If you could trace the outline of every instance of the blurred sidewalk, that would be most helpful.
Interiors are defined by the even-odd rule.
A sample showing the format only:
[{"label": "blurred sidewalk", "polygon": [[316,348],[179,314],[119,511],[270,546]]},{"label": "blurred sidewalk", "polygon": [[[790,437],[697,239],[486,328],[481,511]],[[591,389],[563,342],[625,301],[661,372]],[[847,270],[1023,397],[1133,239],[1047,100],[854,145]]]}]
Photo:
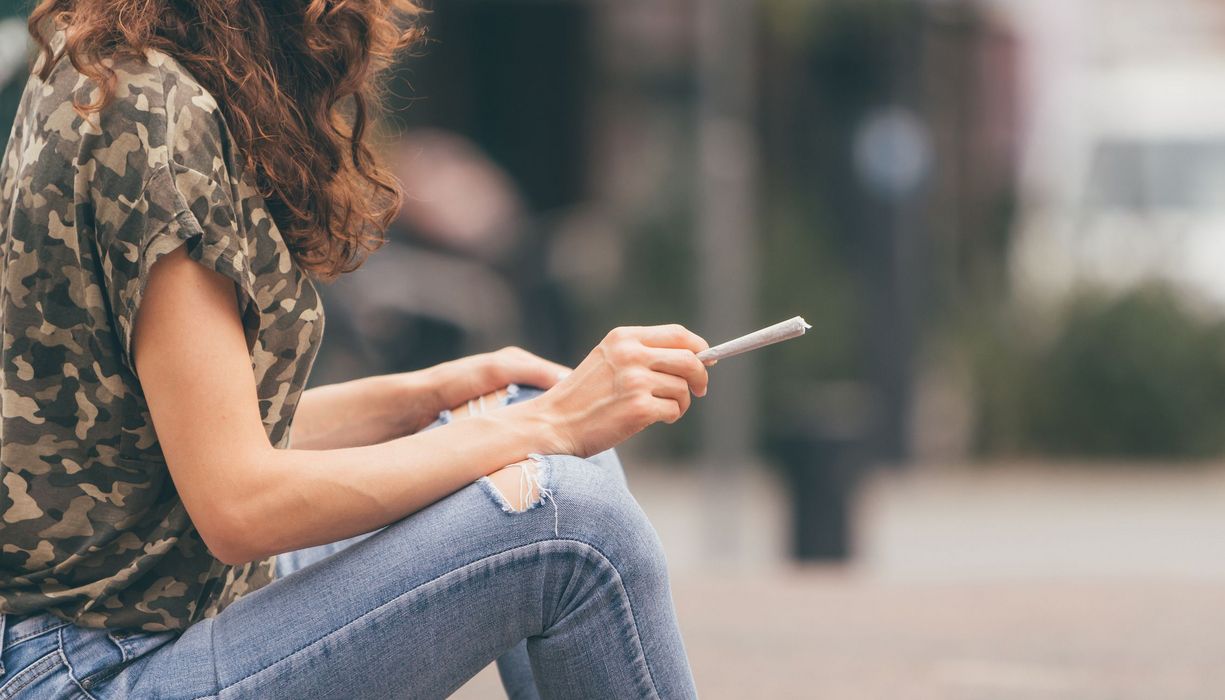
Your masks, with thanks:
[{"label": "blurred sidewalk", "polygon": [[[767,469],[742,474],[730,515],[739,543],[736,553],[710,558],[706,524],[712,487],[698,472],[630,464],[630,485],[661,533],[674,574],[674,592],[699,688],[705,698],[1099,699],[1213,699],[1225,696],[1225,465],[1141,469],[1103,465],[1012,465],[973,469],[919,469],[877,477],[862,493],[858,510],[858,560],[847,567],[796,567],[786,563],[784,494]],[[503,697],[495,674],[488,670],[458,693],[459,698]]]}]

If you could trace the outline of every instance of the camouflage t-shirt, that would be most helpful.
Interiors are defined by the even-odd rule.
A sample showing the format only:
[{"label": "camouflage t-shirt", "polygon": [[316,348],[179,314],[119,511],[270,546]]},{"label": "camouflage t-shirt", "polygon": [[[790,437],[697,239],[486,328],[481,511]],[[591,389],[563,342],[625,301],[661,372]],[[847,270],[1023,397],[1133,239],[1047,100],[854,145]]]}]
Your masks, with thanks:
[{"label": "camouflage t-shirt", "polygon": [[44,610],[85,627],[183,629],[272,580],[273,559],[231,567],[212,557],[191,521],[169,475],[131,357],[132,328],[152,264],[182,244],[192,259],[236,282],[264,426],[274,447],[288,446],[290,424],[323,331],[322,305],[313,281],[296,264],[242,162],[215,100],[174,59],[151,51],[145,61],[125,59],[113,63],[118,79],[114,102],[87,120],[74,111],[73,101],[92,103],[97,89],[63,58],[44,83],[35,76],[27,86],[0,171],[0,242],[4,257],[0,280],[0,321],[4,333],[0,377],[0,612],[21,614]]}]

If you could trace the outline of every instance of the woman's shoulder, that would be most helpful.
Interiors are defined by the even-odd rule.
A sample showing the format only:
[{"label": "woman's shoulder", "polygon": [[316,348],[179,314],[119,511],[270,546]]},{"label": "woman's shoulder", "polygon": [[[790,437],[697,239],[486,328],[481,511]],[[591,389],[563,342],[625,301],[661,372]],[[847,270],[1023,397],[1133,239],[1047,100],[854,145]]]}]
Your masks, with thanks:
[{"label": "woman's shoulder", "polygon": [[136,75],[145,75],[154,76],[161,83],[163,104],[172,117],[184,114],[207,117],[214,120],[221,120],[221,109],[216,99],[197,79],[174,58],[165,52],[155,49],[147,49],[143,59],[127,59]]},{"label": "woman's shoulder", "polygon": [[161,81],[163,105],[166,119],[166,139],[169,160],[174,163],[178,171],[188,170],[206,178],[228,183],[232,180],[240,179],[240,169],[237,165],[236,155],[223,113],[215,97],[186,69],[174,57],[155,49],[148,49],[139,70],[154,72]]},{"label": "woman's shoulder", "polygon": [[151,169],[174,161],[185,167],[210,169],[227,139],[221,109],[212,94],[172,56],[155,49],[148,49],[141,55],[124,54],[101,59],[110,76],[110,96],[99,109],[91,109],[101,95],[99,81],[81,73],[67,58],[60,58],[30,103],[34,125],[41,125],[47,137],[78,141],[78,163],[92,159],[122,167],[133,162],[136,151],[148,152],[147,163]]}]

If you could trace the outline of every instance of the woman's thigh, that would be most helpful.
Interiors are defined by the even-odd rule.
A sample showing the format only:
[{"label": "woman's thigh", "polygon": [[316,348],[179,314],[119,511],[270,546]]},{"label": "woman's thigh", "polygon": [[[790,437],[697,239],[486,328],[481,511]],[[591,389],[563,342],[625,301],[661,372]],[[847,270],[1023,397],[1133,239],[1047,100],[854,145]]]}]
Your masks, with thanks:
[{"label": "woman's thigh", "polygon": [[647,669],[645,648],[681,649],[667,595],[634,596],[633,590],[667,590],[659,541],[625,487],[622,476],[588,460],[565,456],[540,457],[542,482],[552,496],[523,512],[506,512],[488,482],[477,483],[337,553],[236,601],[218,616],[193,625],[179,639],[147,655],[111,681],[99,698],[364,698],[445,696],[518,641],[541,634],[567,616],[595,580],[616,580],[621,601],[608,601],[598,609],[618,616],[597,653],[622,657],[639,668],[639,684],[670,669]]}]

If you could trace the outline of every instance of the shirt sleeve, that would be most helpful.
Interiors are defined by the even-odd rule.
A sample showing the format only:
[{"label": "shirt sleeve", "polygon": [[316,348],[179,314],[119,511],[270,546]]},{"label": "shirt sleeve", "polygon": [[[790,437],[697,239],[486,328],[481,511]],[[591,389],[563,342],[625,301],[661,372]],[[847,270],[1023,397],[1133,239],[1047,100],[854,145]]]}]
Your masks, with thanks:
[{"label": "shirt sleeve", "polygon": [[[194,139],[193,164],[219,163],[211,174],[176,161],[174,144],[167,143],[165,122],[155,117],[142,121],[137,113],[134,118],[103,121],[108,147],[93,151],[92,176],[90,186],[96,242],[104,295],[126,365],[135,373],[132,343],[134,326],[153,266],[163,256],[182,246],[193,260],[233,281],[239,294],[239,308],[249,330],[251,319],[259,317],[250,252],[251,245],[239,218],[234,185],[225,173],[223,155],[217,148],[217,139]],[[202,128],[199,118],[193,126]]]}]

